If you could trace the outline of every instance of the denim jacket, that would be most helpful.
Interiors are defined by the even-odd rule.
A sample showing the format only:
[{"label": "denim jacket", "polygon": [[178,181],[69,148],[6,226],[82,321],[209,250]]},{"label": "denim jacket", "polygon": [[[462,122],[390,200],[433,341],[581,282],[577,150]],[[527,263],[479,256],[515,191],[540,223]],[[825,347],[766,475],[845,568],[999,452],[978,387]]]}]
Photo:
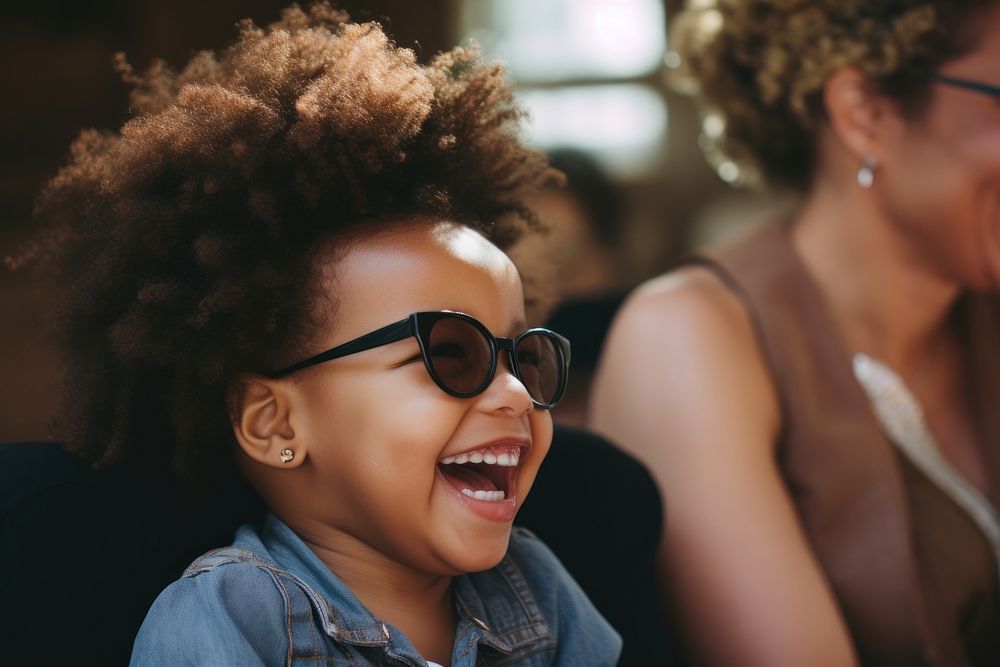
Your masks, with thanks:
[{"label": "denim jacket", "polygon": [[[191,563],[180,579],[164,590],[152,605],[133,646],[131,665],[427,665],[425,661],[401,631],[377,619],[292,531],[272,514],[259,527],[241,526],[232,546],[209,552]],[[455,577],[452,588],[459,619],[450,667],[509,665],[614,666],[622,642],[549,550],[527,530],[514,528],[506,557],[492,570]]]}]

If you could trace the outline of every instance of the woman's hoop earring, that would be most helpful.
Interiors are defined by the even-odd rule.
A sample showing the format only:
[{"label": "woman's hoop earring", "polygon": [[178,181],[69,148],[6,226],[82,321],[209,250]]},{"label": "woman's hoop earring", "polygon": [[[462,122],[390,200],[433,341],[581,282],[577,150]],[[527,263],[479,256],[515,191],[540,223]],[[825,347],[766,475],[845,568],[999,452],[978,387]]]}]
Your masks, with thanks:
[{"label": "woman's hoop earring", "polygon": [[870,156],[865,156],[862,165],[857,174],[857,180],[859,185],[865,189],[869,189],[873,185],[875,177],[875,170],[877,167],[877,163],[874,157]]},{"label": "woman's hoop earring", "polygon": [[280,459],[283,463],[287,463],[291,462],[294,458],[294,452],[290,449],[284,449],[280,454]]}]

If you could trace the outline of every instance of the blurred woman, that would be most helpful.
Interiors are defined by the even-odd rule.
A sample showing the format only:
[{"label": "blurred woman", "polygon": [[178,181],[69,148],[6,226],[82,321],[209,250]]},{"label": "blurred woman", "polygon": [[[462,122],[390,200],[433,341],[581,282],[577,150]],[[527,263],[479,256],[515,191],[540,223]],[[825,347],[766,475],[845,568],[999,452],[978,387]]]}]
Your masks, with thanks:
[{"label": "blurred woman", "polygon": [[993,1],[724,0],[695,3],[677,18],[675,37],[682,69],[704,106],[726,122],[715,149],[774,185],[795,187],[802,197],[791,219],[756,228],[736,242],[704,252],[677,270],[641,286],[626,304],[611,332],[591,400],[590,424],[642,458],[660,482],[669,512],[662,545],[665,587],[685,629],[688,651],[700,662],[712,664],[1000,664],[997,495],[1000,491],[1000,413],[991,404],[1000,389],[1000,312],[995,294],[1000,288],[1000,3]]}]

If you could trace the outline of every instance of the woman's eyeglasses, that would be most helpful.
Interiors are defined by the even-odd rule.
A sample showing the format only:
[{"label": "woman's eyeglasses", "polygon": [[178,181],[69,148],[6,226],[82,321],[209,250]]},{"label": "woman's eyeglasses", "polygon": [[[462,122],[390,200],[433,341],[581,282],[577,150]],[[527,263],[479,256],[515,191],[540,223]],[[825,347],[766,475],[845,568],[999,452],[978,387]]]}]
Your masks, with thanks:
[{"label": "woman's eyeglasses", "polygon": [[513,338],[496,337],[478,320],[463,313],[447,311],[416,312],[404,319],[371,332],[270,374],[274,378],[279,378],[311,366],[399,341],[412,336],[417,338],[425,367],[435,383],[450,395],[463,398],[479,395],[489,386],[496,372],[500,351],[506,351],[512,372],[526,388],[535,406],[550,410],[561,400],[566,387],[570,357],[570,343],[566,338],[546,328],[532,328]]},{"label": "woman's eyeglasses", "polygon": [[996,85],[938,74],[934,74],[930,77],[932,81],[981,93],[992,96],[996,98],[1000,98],[1000,86]]}]

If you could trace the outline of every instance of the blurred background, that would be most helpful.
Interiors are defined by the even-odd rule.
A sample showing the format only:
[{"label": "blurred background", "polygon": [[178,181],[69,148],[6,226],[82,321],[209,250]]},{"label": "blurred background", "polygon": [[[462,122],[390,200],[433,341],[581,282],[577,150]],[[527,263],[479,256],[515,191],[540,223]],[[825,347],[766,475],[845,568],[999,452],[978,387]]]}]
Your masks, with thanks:
[{"label": "blurred background", "polygon": [[[578,421],[591,363],[599,351],[601,335],[626,289],[670,267],[684,252],[769,212],[761,197],[726,185],[740,177],[737,166],[722,160],[710,168],[699,148],[700,135],[720,131],[718,119],[699,117],[690,100],[668,90],[665,75],[670,58],[668,33],[671,17],[682,5],[674,0],[345,0],[339,3],[357,20],[380,20],[399,45],[413,48],[423,62],[455,44],[474,38],[489,58],[502,58],[531,117],[527,137],[570,175],[570,190],[540,196],[537,209],[554,225],[549,239],[517,249],[517,253],[544,268],[537,279],[568,303],[554,315],[554,324],[574,339],[574,394],[555,416],[565,422]],[[221,48],[235,37],[235,21],[246,16],[263,25],[275,19],[287,0],[94,0],[38,0],[6,6],[0,27],[1,88],[7,91],[0,106],[0,258],[14,254],[32,237],[32,203],[42,184],[55,173],[80,128],[116,129],[128,118],[128,88],[111,69],[112,54],[124,50],[133,66],[143,69],[158,56],[177,68],[199,50]],[[61,360],[47,338],[48,307],[58,286],[46,277],[0,267],[0,440],[45,439],[54,409]]]}]

